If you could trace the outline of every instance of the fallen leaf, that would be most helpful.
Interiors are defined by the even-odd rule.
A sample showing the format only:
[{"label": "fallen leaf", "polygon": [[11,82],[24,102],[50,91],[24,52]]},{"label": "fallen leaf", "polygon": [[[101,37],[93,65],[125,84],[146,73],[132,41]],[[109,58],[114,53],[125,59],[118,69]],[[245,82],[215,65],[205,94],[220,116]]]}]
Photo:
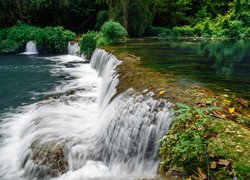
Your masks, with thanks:
[{"label": "fallen leaf", "polygon": [[197,167],[198,173],[203,180],[207,179],[207,177],[202,171],[200,167]]},{"label": "fallen leaf", "polygon": [[186,180],[192,180],[191,177],[187,177],[189,178],[186,178]]},{"label": "fallen leaf", "polygon": [[223,99],[223,102],[227,104],[231,104],[231,101],[227,100],[228,99]]},{"label": "fallen leaf", "polygon": [[231,113],[231,114],[235,112],[235,108],[233,106],[232,108],[228,108],[229,113]]},{"label": "fallen leaf", "polygon": [[228,166],[230,163],[228,160],[220,159],[219,158],[218,164],[221,165]]},{"label": "fallen leaf", "polygon": [[159,95],[161,95],[165,94],[165,91],[163,90],[162,89],[159,93]]},{"label": "fallen leaf", "polygon": [[214,117],[215,115],[215,117],[224,119],[226,116],[226,115],[221,112],[217,111],[215,111],[211,114],[213,114]]},{"label": "fallen leaf", "polygon": [[216,169],[217,165],[217,162],[214,161],[210,163],[210,168],[212,169]]}]

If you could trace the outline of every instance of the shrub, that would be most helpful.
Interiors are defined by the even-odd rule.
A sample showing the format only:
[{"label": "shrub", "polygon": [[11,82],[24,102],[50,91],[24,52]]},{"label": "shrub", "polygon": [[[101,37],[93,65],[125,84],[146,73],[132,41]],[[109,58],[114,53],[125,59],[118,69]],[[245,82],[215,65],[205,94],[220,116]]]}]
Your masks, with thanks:
[{"label": "shrub", "polygon": [[[28,41],[36,39],[35,38],[35,31],[39,29],[38,27],[32,26],[19,22],[17,24],[11,27],[8,31],[7,36],[7,40],[5,41],[6,45],[2,45],[2,49],[4,47],[5,50],[2,51],[8,51],[10,54],[11,52],[16,53],[21,51],[24,49],[25,45]],[[11,50],[11,46],[8,46],[12,44],[13,46],[13,50]]]},{"label": "shrub", "polygon": [[229,24],[229,37],[234,38],[239,38],[241,33],[241,29],[243,28],[242,26],[242,22],[240,21],[234,20],[236,21],[230,21]]},{"label": "shrub", "polygon": [[166,28],[160,27],[150,26],[146,28],[145,31],[145,35],[148,36],[160,36],[162,37],[169,36],[171,32],[171,30]]},{"label": "shrub", "polygon": [[128,36],[128,34],[126,30],[120,23],[111,20],[106,22],[105,22],[101,28],[101,36],[102,36],[104,37],[101,37],[105,39],[107,44],[115,44],[119,42],[121,40]]},{"label": "shrub", "polygon": [[212,36],[212,32],[209,26],[209,23],[207,22],[204,27],[203,31],[202,32],[202,36],[207,37],[211,37]]},{"label": "shrub", "polygon": [[37,43],[37,46],[39,51],[45,53],[65,53],[67,50],[67,46],[69,41],[73,40],[76,36],[73,32],[66,30],[62,27],[58,26],[60,27],[45,27],[47,28],[37,30],[34,39]]},{"label": "shrub", "polygon": [[173,35],[178,36],[189,37],[194,35],[193,29],[189,26],[183,26],[181,27],[174,27],[172,30]]},{"label": "shrub", "polygon": [[8,32],[7,39],[24,44],[29,41],[32,40],[34,40],[35,33],[34,33],[37,29],[41,29],[40,28],[33,26],[32,26],[18,22],[18,23],[10,28]]},{"label": "shrub", "polygon": [[97,43],[97,39],[98,33],[93,31],[90,31],[88,32],[81,37],[80,41],[79,45],[80,43],[80,53],[84,53],[84,54],[88,60],[90,58],[92,54],[96,47]]},{"label": "shrub", "polygon": [[20,42],[16,42],[12,40],[7,39],[0,42],[0,53],[17,53],[21,51],[24,47],[22,47],[22,45]]},{"label": "shrub", "polygon": [[[7,40],[1,43],[1,52],[7,52],[12,53],[10,52],[16,53],[24,50],[25,45],[28,41],[32,40],[36,41],[36,42],[39,52],[46,53],[62,53],[66,52],[67,48],[68,42],[74,39],[76,35],[73,32],[66,30],[62,27],[47,27],[43,29],[38,27],[32,26],[19,22],[17,24],[12,27],[8,30],[7,35],[6,34],[5,30],[0,31],[0,38],[7,38]],[[11,46],[9,45],[13,45],[13,49],[11,51]],[[6,43],[5,45],[2,43]]]},{"label": "shrub", "polygon": [[0,42],[6,39],[7,39],[8,28],[3,28],[5,29],[0,29]]}]

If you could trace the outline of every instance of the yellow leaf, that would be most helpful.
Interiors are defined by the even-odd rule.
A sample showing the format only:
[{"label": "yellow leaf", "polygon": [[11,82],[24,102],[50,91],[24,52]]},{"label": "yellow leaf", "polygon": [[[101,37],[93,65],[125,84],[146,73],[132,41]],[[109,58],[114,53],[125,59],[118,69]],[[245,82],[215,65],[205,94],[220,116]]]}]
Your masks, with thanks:
[{"label": "yellow leaf", "polygon": [[192,180],[191,177],[187,177],[189,178],[186,178],[186,180]]},{"label": "yellow leaf", "polygon": [[165,94],[165,91],[163,90],[162,89],[159,93],[159,95],[161,95]]},{"label": "yellow leaf", "polygon": [[201,168],[197,167],[198,172],[202,180],[203,178],[203,180],[207,179],[207,176],[202,172]]},{"label": "yellow leaf", "polygon": [[228,108],[229,113],[231,113],[231,114],[235,112],[235,108],[233,106],[232,108]]},{"label": "yellow leaf", "polygon": [[227,104],[230,104],[232,102],[226,99],[223,99],[223,102]]}]

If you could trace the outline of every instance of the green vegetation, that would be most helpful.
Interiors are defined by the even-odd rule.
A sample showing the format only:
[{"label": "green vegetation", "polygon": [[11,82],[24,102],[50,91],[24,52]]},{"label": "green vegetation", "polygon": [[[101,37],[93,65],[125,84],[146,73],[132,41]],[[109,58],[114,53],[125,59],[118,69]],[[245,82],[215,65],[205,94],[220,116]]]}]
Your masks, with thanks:
[{"label": "green vegetation", "polygon": [[184,104],[177,103],[180,109],[172,111],[178,114],[175,118],[175,120],[170,131],[168,132],[169,136],[164,136],[161,141],[162,145],[161,147],[160,154],[161,158],[163,159],[160,164],[160,169],[163,173],[170,168],[179,167],[183,167],[186,173],[193,173],[193,171],[196,171],[196,167],[206,167],[207,161],[207,154],[208,138],[212,132],[209,125],[212,120],[210,115],[209,117],[209,111],[216,109],[212,107],[206,108],[202,108],[190,107]]},{"label": "green vegetation", "polygon": [[124,39],[128,35],[126,30],[120,23],[112,21],[106,21],[101,28],[101,35],[104,40],[106,43],[107,44],[115,44],[119,42],[120,40]]},{"label": "green vegetation", "polygon": [[81,55],[83,52],[88,60],[91,56],[96,47],[97,41],[97,39],[98,33],[93,31],[90,31],[88,32],[81,37],[79,45],[80,45],[80,51]]},{"label": "green vegetation", "polygon": [[[222,114],[214,116],[212,114],[218,113],[220,109],[213,107],[200,107],[202,106],[192,107],[185,104],[176,103],[178,107],[175,110],[171,111],[177,115],[167,135],[164,136],[160,141],[161,144],[160,155],[161,160],[160,165],[160,173],[164,175],[165,173],[178,170],[184,173],[184,176],[197,175],[202,179],[206,179],[206,177],[221,179],[228,179],[234,177],[239,177],[239,179],[244,179],[249,176],[249,171],[250,165],[248,161],[248,149],[247,142],[249,138],[247,130],[238,124],[222,119],[225,116]],[[234,109],[229,110],[229,112],[233,113]],[[222,118],[217,118],[216,116],[220,117]]]},{"label": "green vegetation", "polygon": [[28,0],[8,1],[0,0],[0,9],[1,13],[0,18],[0,28],[11,27],[19,20],[29,24],[33,24],[44,27],[50,25],[57,26],[59,25],[78,32],[86,32],[90,30],[99,30],[104,23],[110,19],[117,22],[121,23],[128,33],[130,37],[155,36],[168,37],[192,37],[215,38],[225,38],[246,39],[250,39],[250,12],[249,14],[250,4],[248,0],[218,0],[214,1],[210,0],[205,1],[191,0],[178,0],[174,1],[170,0],[120,0],[98,0],[94,1],[86,0],[75,0],[71,1],[67,0],[62,1],[38,0]]},{"label": "green vegetation", "polygon": [[76,35],[72,32],[64,29],[65,28],[59,27],[50,27],[42,28],[44,29],[34,26],[32,26],[25,24],[19,22],[18,24],[8,29],[4,29],[0,31],[0,38],[2,39],[0,43],[0,52],[3,53],[17,53],[23,51],[25,46],[28,41],[32,40],[36,42],[38,49],[39,52],[46,53],[62,53],[67,51],[67,45],[69,41],[74,39]]},{"label": "green vegetation", "polygon": [[164,37],[168,36],[181,37],[191,37],[195,36],[209,38],[226,38],[249,39],[250,25],[250,5],[249,0],[218,0],[214,1],[210,0],[205,1],[191,0],[132,0],[98,0],[94,1],[88,0],[65,0],[61,1],[57,0],[53,1],[47,0],[40,1],[32,0],[23,1],[19,0],[15,1],[10,1],[0,0],[0,9],[1,13],[0,18],[0,28],[13,26],[19,20],[29,24],[33,24],[44,27],[49,25],[57,26],[59,25],[78,32],[86,32],[90,30],[100,30],[101,26],[109,19],[121,23],[128,32],[130,37],[153,36],[159,35]]},{"label": "green vegetation", "polygon": [[[222,1],[221,3],[217,2],[209,3],[209,1],[203,2],[199,2],[201,9],[197,10],[194,20],[189,14],[189,11],[194,10],[192,6],[192,1],[188,0],[183,2],[183,7],[186,3],[187,7],[186,8],[187,12],[185,12],[185,8],[179,13],[182,13],[181,19],[169,22],[170,24],[169,28],[156,27],[152,26],[148,27],[146,34],[151,36],[154,35],[154,36],[159,35],[165,37],[165,36],[184,37],[193,37],[193,36],[209,38],[227,38],[246,39],[250,39],[249,31],[250,21],[249,23],[250,15],[249,11],[250,5],[247,0],[237,0],[226,3]],[[208,11],[212,8],[214,11],[210,12]],[[177,15],[172,14],[175,18]]]},{"label": "green vegetation", "polygon": [[103,45],[107,45],[116,44],[120,41],[127,37],[127,32],[125,28],[119,23],[111,20],[109,20],[102,25],[100,32],[89,31],[81,37],[80,42],[80,53],[84,53],[87,59],[88,57],[88,60],[91,56],[96,47],[99,47]]},{"label": "green vegetation", "polygon": [[72,32],[68,30],[66,30],[62,27],[46,27],[46,28],[38,30],[36,35],[34,35],[34,40],[36,41],[38,49],[38,51],[45,53],[65,53],[67,52],[67,48],[68,42],[75,39],[76,35]]}]

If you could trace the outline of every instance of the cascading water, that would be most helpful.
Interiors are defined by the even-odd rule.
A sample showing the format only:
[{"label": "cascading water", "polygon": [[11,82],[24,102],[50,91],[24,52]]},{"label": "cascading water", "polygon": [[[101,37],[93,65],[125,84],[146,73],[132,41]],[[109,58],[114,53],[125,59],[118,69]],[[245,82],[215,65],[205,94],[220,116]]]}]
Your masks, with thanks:
[{"label": "cascading water", "polygon": [[37,48],[35,43],[33,41],[29,41],[26,45],[25,52],[21,53],[24,54],[29,54],[27,55],[32,54],[38,54]]},{"label": "cascading water", "polygon": [[68,55],[66,56],[48,57],[57,63],[51,73],[56,76],[61,75],[68,75],[73,78],[64,81],[52,91],[47,93],[48,98],[31,105],[21,107],[14,113],[5,114],[2,119],[1,130],[2,139],[0,149],[0,178],[8,180],[17,179],[59,179],[66,180],[70,179],[74,180],[97,179],[120,179],[154,177],[156,174],[158,163],[157,159],[158,147],[157,141],[165,134],[171,124],[172,114],[167,111],[172,105],[164,100],[157,100],[153,98],[153,93],[145,92],[141,94],[130,89],[121,94],[116,95],[116,87],[119,82],[115,69],[121,62],[112,55],[103,50],[97,49],[94,53],[91,60],[91,65],[97,72],[101,79],[97,77],[96,72],[91,68],[89,64],[83,63],[81,59],[77,57]]},{"label": "cascading water", "polygon": [[69,42],[68,45],[68,54],[73,55],[77,55],[77,54],[80,50],[80,48],[78,44],[78,43],[73,42]]}]

